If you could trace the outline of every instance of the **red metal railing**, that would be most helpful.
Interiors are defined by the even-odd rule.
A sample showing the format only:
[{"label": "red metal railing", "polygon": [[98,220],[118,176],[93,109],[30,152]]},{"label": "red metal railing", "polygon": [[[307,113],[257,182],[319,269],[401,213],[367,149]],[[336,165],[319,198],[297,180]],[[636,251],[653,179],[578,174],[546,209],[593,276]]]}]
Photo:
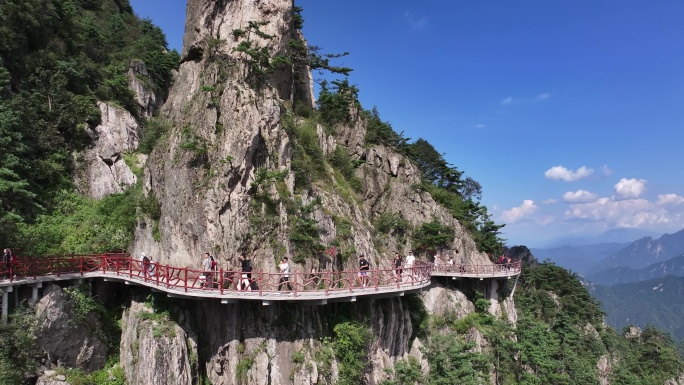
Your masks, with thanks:
[{"label": "red metal railing", "polygon": [[403,268],[403,272],[393,268],[369,270],[366,274],[355,271],[291,272],[287,274],[256,271],[245,273],[235,270],[220,270],[206,272],[201,270],[153,263],[145,263],[126,254],[108,253],[99,255],[78,255],[31,258],[22,258],[11,265],[11,271],[0,271],[0,280],[7,279],[11,282],[18,279],[74,274],[82,276],[88,273],[98,273],[132,281],[144,282],[162,288],[189,291],[210,291],[223,295],[228,293],[256,292],[260,295],[285,291],[295,297],[309,293],[323,293],[326,297],[332,294],[352,293],[356,289],[390,290],[395,291],[428,284],[432,273],[437,272],[486,276],[502,276],[518,274],[520,270],[520,262],[503,265],[464,265],[434,264],[418,261],[410,268]]},{"label": "red metal railing", "polygon": [[507,276],[519,274],[521,270],[521,260],[509,263],[501,264],[491,264],[487,265],[477,264],[464,264],[456,263],[452,264],[444,263],[434,264],[432,271],[435,273],[446,273],[455,275],[464,274],[462,275],[491,276]]}]

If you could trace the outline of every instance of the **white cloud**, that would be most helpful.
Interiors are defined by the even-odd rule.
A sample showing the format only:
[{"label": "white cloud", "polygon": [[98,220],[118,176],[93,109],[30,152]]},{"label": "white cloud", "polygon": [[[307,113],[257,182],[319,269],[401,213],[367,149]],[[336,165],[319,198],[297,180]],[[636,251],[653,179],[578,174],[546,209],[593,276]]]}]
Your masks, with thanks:
[{"label": "white cloud", "polygon": [[677,205],[684,204],[684,197],[681,197],[675,194],[660,194],[662,195],[658,195],[658,199],[656,203],[658,205]]},{"label": "white cloud", "polygon": [[597,195],[581,189],[575,192],[566,192],[563,196],[564,202],[589,202],[597,200]]},{"label": "white cloud", "polygon": [[614,187],[616,193],[620,198],[627,199],[637,198],[642,195],[646,188],[646,180],[640,179],[638,180],[633,178],[631,179],[622,178]]},{"label": "white cloud", "polygon": [[549,199],[542,201],[542,204],[546,205],[550,205],[555,203],[559,200],[555,199],[551,198],[552,199]]},{"label": "white cloud", "polygon": [[404,18],[407,22],[412,30],[416,30],[421,29],[424,27],[428,24],[428,19],[425,17],[417,17],[410,11],[406,11],[404,14]]},{"label": "white cloud", "polygon": [[503,105],[509,105],[513,103],[514,102],[513,97],[508,97],[504,99],[503,99],[501,103]]},{"label": "white cloud", "polygon": [[535,212],[539,207],[535,205],[533,200],[524,200],[521,206],[515,207],[509,210],[503,211],[501,217],[504,222],[509,222],[513,223]]},{"label": "white cloud", "polygon": [[535,98],[535,101],[543,101],[548,99],[551,95],[550,93],[543,93],[539,95]]},{"label": "white cloud", "polygon": [[602,172],[604,176],[609,176],[613,174],[613,172],[607,165],[603,165],[601,169],[601,173]]},{"label": "white cloud", "polygon": [[617,200],[609,198],[600,198],[594,202],[588,203],[576,204],[572,205],[565,213],[566,217],[607,223],[611,227],[626,227],[630,228],[641,227],[666,226],[681,225],[682,213],[674,211],[669,211],[659,207],[655,204],[641,198],[637,199]]},{"label": "white cloud", "polygon": [[583,166],[575,171],[570,170],[562,166],[555,166],[545,172],[545,178],[552,180],[562,180],[568,182],[574,181],[588,177],[593,174],[594,170]]},{"label": "white cloud", "polygon": [[480,129],[485,128],[486,126],[486,125],[479,123],[475,125],[475,128]]}]

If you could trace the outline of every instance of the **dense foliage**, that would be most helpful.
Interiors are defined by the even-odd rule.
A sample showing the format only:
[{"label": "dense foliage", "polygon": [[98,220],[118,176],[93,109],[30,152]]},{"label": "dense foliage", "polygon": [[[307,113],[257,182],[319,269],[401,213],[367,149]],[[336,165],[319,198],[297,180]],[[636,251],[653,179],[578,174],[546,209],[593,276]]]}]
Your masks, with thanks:
[{"label": "dense foliage", "polygon": [[[390,123],[382,120],[376,106],[371,110],[361,110],[360,117],[366,121],[367,129],[365,139],[366,145],[385,145],[408,157],[421,171],[423,183],[416,188],[429,192],[436,201],[450,211],[453,217],[459,220],[470,233],[481,251],[495,254],[501,252],[504,240],[499,236],[504,225],[498,225],[492,220],[487,208],[479,203],[482,193],[480,183],[469,177],[464,177],[463,173],[444,159],[444,154],[439,153],[432,144],[421,138],[412,142],[401,133],[395,132]],[[338,124],[354,124],[355,117],[351,115],[353,111],[359,109],[358,88],[346,80],[322,81],[318,102],[318,111],[321,122],[333,131]]]},{"label": "dense foliage", "polygon": [[15,385],[24,383],[25,378],[33,373],[36,367],[41,352],[36,342],[36,336],[37,320],[33,311],[27,308],[21,307],[12,314],[9,323],[0,322],[0,385]]},{"label": "dense foliage", "polygon": [[[139,112],[128,84],[128,69],[133,61],[143,61],[151,78],[150,87],[164,97],[171,78],[171,70],[177,67],[180,58],[176,51],[169,51],[164,33],[149,20],[142,20],[134,15],[128,0],[53,0],[39,1],[7,0],[0,3],[0,240],[3,245],[22,245],[22,239],[31,238],[21,234],[19,227],[32,233],[59,233],[64,225],[50,216],[54,211],[58,217],[65,215],[65,203],[70,212],[88,211],[89,202],[75,197],[66,198],[74,188],[71,175],[74,168],[73,152],[83,149],[90,141],[86,128],[100,123],[100,113],[95,100],[107,101],[124,107],[137,117]],[[38,219],[43,230],[22,226],[34,224]],[[47,222],[53,222],[56,228],[46,229]],[[105,218],[88,220],[106,222]],[[100,211],[93,214],[103,215],[104,211]]]},{"label": "dense foliage", "polygon": [[[669,336],[649,326],[637,335],[620,335],[602,323],[603,314],[598,303],[592,299],[575,275],[550,263],[544,263],[536,267],[526,267],[521,276],[515,296],[519,321],[514,325],[487,312],[490,303],[479,294],[474,294],[472,299],[476,311],[460,319],[453,314],[431,315],[416,323],[423,343],[422,351],[429,364],[427,376],[423,374],[419,363],[411,359],[399,361],[383,385],[418,384],[506,384],[543,385],[547,384],[584,385],[597,385],[601,375],[612,384],[637,384],[660,385],[682,373],[682,364],[675,345]],[[608,367],[602,374],[597,368],[602,358]],[[483,336],[486,342],[477,347],[478,335]]]}]

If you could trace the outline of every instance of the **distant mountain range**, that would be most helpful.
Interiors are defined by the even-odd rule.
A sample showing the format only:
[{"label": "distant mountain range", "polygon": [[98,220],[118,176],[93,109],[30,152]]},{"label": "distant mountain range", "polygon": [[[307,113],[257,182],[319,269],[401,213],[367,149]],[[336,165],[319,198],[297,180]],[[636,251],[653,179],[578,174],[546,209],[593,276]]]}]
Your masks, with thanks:
[{"label": "distant mountain range", "polygon": [[594,266],[598,264],[604,259],[623,248],[629,245],[629,243],[601,243],[594,244],[571,246],[564,246],[546,249],[529,249],[538,261],[543,261],[548,259],[560,266],[578,273],[584,275],[588,274]]},{"label": "distant mountain range", "polygon": [[665,261],[656,263],[641,269],[636,269],[629,267],[618,267],[604,270],[594,274],[587,275],[586,279],[591,282],[598,285],[611,285],[644,281],[671,275],[679,277],[684,277],[684,253],[678,256]]},{"label": "distant mountain range", "polygon": [[608,257],[602,260],[601,263],[594,267],[594,271],[599,271],[611,268],[620,267],[630,267],[640,269],[655,263],[667,260],[684,253],[684,229],[672,234],[666,234],[657,239],[650,237],[644,237],[633,242],[628,246],[620,250]]},{"label": "distant mountain range", "polygon": [[[622,267],[627,267],[635,269],[641,269],[653,264],[684,254],[684,229],[672,234],[665,234],[656,239],[650,236],[643,237],[627,243],[613,242],[593,243],[581,245],[568,245],[551,248],[534,248],[530,249],[535,258],[541,261],[549,259],[558,265],[571,270],[585,276],[595,275],[602,271]],[[607,239],[637,233],[623,229],[618,232],[617,230],[605,233],[592,239]]]},{"label": "distant mountain range", "polygon": [[625,326],[634,325],[641,327],[651,324],[662,330],[668,331],[677,340],[684,340],[684,305],[681,300],[684,296],[684,277],[667,276],[661,278],[633,283],[608,286],[596,285],[590,285],[589,289],[594,298],[601,302],[606,315],[606,322],[618,330]]},{"label": "distant mountain range", "polygon": [[649,236],[653,238],[661,236],[663,234],[650,231],[637,229],[625,228],[620,229],[612,229],[598,235],[564,238],[553,240],[543,247],[546,248],[558,248],[564,246],[576,246],[597,244],[610,243],[618,243],[622,244],[626,243],[630,243],[638,239]]},{"label": "distant mountain range", "polygon": [[682,300],[684,292],[684,230],[658,237],[644,232],[625,230],[615,230],[593,237],[571,238],[560,241],[555,247],[530,249],[533,256],[540,261],[548,259],[560,266],[578,273],[584,277],[591,294],[601,303],[606,315],[606,322],[618,330],[625,326],[634,325],[641,327],[651,324],[662,330],[668,331],[677,340],[684,340],[684,304]]}]

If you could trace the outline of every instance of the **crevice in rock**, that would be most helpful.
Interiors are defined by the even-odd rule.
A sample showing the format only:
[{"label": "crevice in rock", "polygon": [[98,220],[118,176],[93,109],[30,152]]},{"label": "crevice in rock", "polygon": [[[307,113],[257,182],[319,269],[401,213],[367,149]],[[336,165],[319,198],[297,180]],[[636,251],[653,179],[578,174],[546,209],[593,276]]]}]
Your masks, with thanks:
[{"label": "crevice in rock", "polygon": [[195,46],[191,46],[188,50],[187,54],[182,58],[180,64],[182,64],[186,62],[193,61],[198,62],[202,60],[204,53],[204,49],[201,47]]},{"label": "crevice in rock", "polygon": [[252,157],[252,164],[255,169],[259,169],[260,168],[265,167],[268,159],[268,149],[265,142],[263,137],[260,132],[257,137],[256,144],[256,148],[253,156]]}]

